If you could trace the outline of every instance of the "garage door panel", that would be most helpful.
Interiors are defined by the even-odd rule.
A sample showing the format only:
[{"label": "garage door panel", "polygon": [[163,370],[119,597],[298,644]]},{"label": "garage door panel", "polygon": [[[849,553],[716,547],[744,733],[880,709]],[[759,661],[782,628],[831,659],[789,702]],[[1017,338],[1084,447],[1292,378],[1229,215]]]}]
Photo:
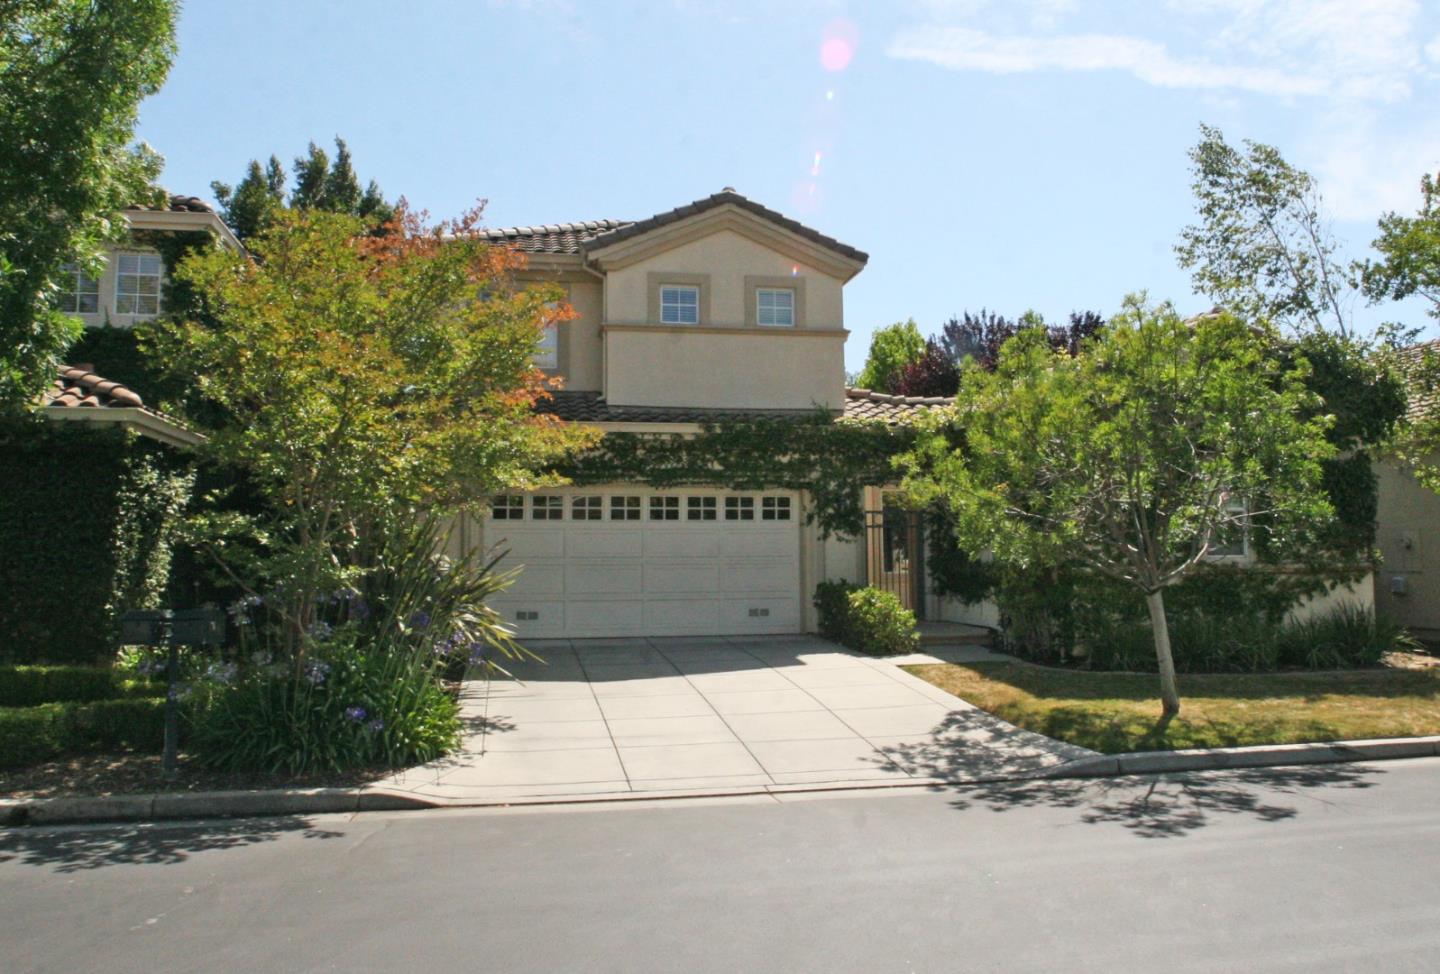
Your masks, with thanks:
[{"label": "garage door panel", "polygon": [[722,533],[712,524],[702,525],[685,528],[653,528],[644,532],[644,557],[649,558],[715,558],[720,554]]},{"label": "garage door panel", "polygon": [[794,589],[796,568],[794,563],[775,560],[758,562],[731,560],[720,567],[717,591],[728,593],[756,592],[772,594],[789,592]]},{"label": "garage door panel", "polygon": [[644,572],[638,563],[611,562],[579,563],[571,562],[564,569],[564,590],[572,598],[590,595],[632,595],[640,598],[644,592]]},{"label": "garage door panel", "polygon": [[799,625],[799,612],[798,601],[793,599],[766,599],[748,598],[724,600],[721,604],[720,624],[729,632],[792,632],[797,630]]},{"label": "garage door panel", "polygon": [[781,558],[792,561],[797,557],[798,539],[794,531],[787,526],[770,529],[748,529],[721,534],[720,556],[725,558],[744,557],[749,558],[766,557]]},{"label": "garage door panel", "polygon": [[506,522],[501,522],[491,529],[497,546],[502,549],[509,549],[510,555],[505,562],[512,564],[531,558],[559,558],[565,555],[565,530],[560,527],[507,526]]},{"label": "garage door panel", "polygon": [[569,602],[569,629],[572,635],[639,635],[644,633],[645,603],[639,599],[600,600],[574,599]]},{"label": "garage door panel", "polygon": [[603,529],[577,525],[571,528],[566,538],[565,553],[572,558],[639,558],[643,552],[641,532],[634,526],[625,528]]},{"label": "garage door panel", "polygon": [[520,637],[562,637],[567,629],[567,605],[561,600],[535,599],[508,595],[494,599],[489,603],[501,617],[502,621],[515,630]]},{"label": "garage door panel", "polygon": [[661,562],[647,561],[644,568],[644,592],[654,595],[693,594],[709,596],[719,589],[720,567],[713,563],[677,562]]},{"label": "garage door panel", "polygon": [[526,563],[522,561],[511,562],[508,558],[505,563],[512,567],[521,567],[522,570],[509,590],[510,596],[532,596],[545,595],[564,596],[566,589],[563,563]]},{"label": "garage door panel", "polygon": [[692,635],[716,633],[720,631],[720,606],[714,599],[648,599],[645,603],[645,632],[659,634]]}]

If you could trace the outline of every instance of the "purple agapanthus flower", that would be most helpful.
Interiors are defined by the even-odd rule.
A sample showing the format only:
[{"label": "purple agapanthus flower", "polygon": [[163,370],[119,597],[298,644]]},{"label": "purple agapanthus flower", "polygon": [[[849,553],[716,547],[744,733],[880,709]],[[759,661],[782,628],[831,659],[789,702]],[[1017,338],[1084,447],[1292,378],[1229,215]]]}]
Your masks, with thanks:
[{"label": "purple agapanthus flower", "polygon": [[305,678],[314,686],[318,686],[324,683],[330,671],[330,666],[326,663],[318,661],[312,661],[306,664],[304,674]]},{"label": "purple agapanthus flower", "polygon": [[366,725],[367,730],[373,733],[383,730],[385,724],[382,718],[376,717],[369,721]]},{"label": "purple agapanthus flower", "polygon": [[422,610],[412,614],[408,621],[409,626],[416,629],[424,629],[428,627],[431,621],[431,616]]},{"label": "purple agapanthus flower", "polygon": [[471,643],[469,647],[470,652],[469,659],[471,663],[479,663],[483,661],[485,654],[486,646],[483,642],[477,641]]},{"label": "purple agapanthus flower", "polygon": [[357,706],[353,706],[345,709],[345,716],[350,720],[357,723],[365,720],[367,713],[364,707]]},{"label": "purple agapanthus flower", "polygon": [[328,623],[323,620],[316,620],[310,624],[307,630],[307,635],[313,640],[317,642],[323,642],[329,639],[333,632],[333,627]]},{"label": "purple agapanthus flower", "polygon": [[232,683],[237,676],[238,668],[234,662],[213,662],[207,668],[205,676],[210,681],[224,685]]}]

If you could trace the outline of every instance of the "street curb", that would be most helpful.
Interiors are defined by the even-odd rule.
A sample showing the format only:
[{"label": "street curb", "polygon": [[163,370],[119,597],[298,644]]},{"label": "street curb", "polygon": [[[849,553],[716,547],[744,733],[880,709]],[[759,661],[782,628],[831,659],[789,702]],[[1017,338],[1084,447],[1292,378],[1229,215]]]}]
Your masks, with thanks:
[{"label": "street curb", "polygon": [[99,822],[133,822],[158,820],[299,815],[369,811],[391,811],[439,807],[443,804],[407,793],[380,788],[320,788],[252,791],[193,792],[19,800],[0,800],[0,826],[68,824]]},{"label": "street curb", "polygon": [[1337,742],[1187,750],[1134,752],[1081,758],[1045,770],[1034,776],[1040,778],[1085,778],[1154,773],[1233,769],[1428,757],[1440,754],[1440,736],[1362,740]]},{"label": "street curb", "polygon": [[995,783],[1094,778],[1173,772],[1186,772],[1416,758],[1440,755],[1440,736],[1266,746],[1143,752],[1085,757],[1032,772],[967,780],[934,778],[861,782],[820,783],[684,792],[640,792],[625,794],[514,797],[485,800],[426,798],[415,794],[376,787],[297,789],[238,792],[203,792],[13,800],[0,800],[0,826],[16,826],[301,815],[452,808],[484,808],[673,801],[690,798],[778,797],[839,791],[907,790]]}]

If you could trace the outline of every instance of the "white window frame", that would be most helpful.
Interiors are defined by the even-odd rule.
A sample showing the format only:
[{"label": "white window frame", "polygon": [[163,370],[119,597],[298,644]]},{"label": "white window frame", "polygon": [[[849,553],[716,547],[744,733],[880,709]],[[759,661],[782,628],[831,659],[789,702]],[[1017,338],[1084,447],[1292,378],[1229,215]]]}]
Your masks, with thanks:
[{"label": "white window frame", "polygon": [[761,511],[761,519],[767,521],[788,521],[792,519],[792,504],[790,496],[778,495],[767,495],[762,498]]},{"label": "white window frame", "polygon": [[531,519],[537,521],[551,521],[564,520],[565,507],[564,497],[560,495],[534,495],[532,498]]},{"label": "white window frame", "polygon": [[[756,324],[761,327],[795,327],[795,315],[796,293],[793,288],[759,287],[756,291]],[[777,300],[783,296],[784,303]],[[767,308],[767,297],[770,301]]]},{"label": "white window frame", "polygon": [[[161,300],[164,271],[163,261],[158,253],[121,253],[116,255],[115,274],[115,313],[140,317],[155,317],[163,310]],[[145,290],[142,282],[153,281],[153,292]]]},{"label": "white window frame", "polygon": [[557,311],[559,306],[557,302],[547,302],[544,306],[548,323],[543,326],[541,335],[532,358],[532,364],[538,368],[548,370],[558,369],[558,323],[550,319]]},{"label": "white window frame", "polygon": [[688,496],[686,507],[686,521],[716,521],[718,516],[718,506],[716,496]]},{"label": "white window frame", "polygon": [[[682,325],[698,325],[700,321],[700,289],[699,285],[677,284],[661,284],[659,291],[660,319],[661,324]],[[685,301],[679,300],[682,293],[691,296],[692,300]]]},{"label": "white window frame", "polygon": [[756,511],[755,498],[751,496],[737,495],[730,495],[725,498],[725,511],[724,520],[729,521],[756,521]]},{"label": "white window frame", "polygon": [[603,498],[599,495],[577,495],[572,498],[571,505],[571,521],[600,521],[604,519],[604,511]]},{"label": "white window frame", "polygon": [[492,500],[491,507],[491,514],[492,520],[523,520],[525,512],[525,495],[517,494],[496,495]]},{"label": "white window frame", "polygon": [[[1212,544],[1206,560],[1238,562],[1248,561],[1251,557],[1250,536],[1247,516],[1241,526],[1241,536],[1238,544],[1230,544],[1224,545]],[[1248,515],[1248,508],[1242,499],[1234,496],[1226,500],[1224,508],[1228,515],[1239,514],[1243,516]]]},{"label": "white window frame", "polygon": [[678,521],[680,517],[680,497],[673,495],[651,495],[648,502],[649,520],[654,521]]},{"label": "white window frame", "polygon": [[[91,278],[77,262],[69,262],[62,266],[62,271],[66,276],[65,284],[58,293],[56,306],[61,312],[69,314],[95,314],[99,312],[100,284],[99,279]],[[90,298],[90,306],[86,307],[85,298]]]},{"label": "white window frame", "polygon": [[608,520],[614,521],[641,521],[641,512],[640,497],[636,495],[614,495],[610,497]]}]

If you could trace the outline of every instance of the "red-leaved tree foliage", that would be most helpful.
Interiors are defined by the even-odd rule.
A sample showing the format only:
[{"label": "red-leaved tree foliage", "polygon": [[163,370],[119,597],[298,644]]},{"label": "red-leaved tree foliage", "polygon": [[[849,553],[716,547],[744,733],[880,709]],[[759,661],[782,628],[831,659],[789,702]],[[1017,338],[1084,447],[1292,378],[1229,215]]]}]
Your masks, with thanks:
[{"label": "red-leaved tree foliage", "polygon": [[1015,321],[983,308],[977,315],[967,311],[961,317],[953,317],[943,326],[939,335],[928,339],[925,356],[903,369],[894,390],[900,395],[929,397],[955,395],[959,385],[961,367],[966,358],[973,359],[979,367],[992,372],[996,366],[1001,346],[1008,340],[1027,328],[1044,328],[1050,347],[1074,357],[1085,340],[1098,332],[1105,324],[1104,319],[1095,312],[1073,312],[1065,325],[1045,325],[1042,320],[1026,315]]}]

